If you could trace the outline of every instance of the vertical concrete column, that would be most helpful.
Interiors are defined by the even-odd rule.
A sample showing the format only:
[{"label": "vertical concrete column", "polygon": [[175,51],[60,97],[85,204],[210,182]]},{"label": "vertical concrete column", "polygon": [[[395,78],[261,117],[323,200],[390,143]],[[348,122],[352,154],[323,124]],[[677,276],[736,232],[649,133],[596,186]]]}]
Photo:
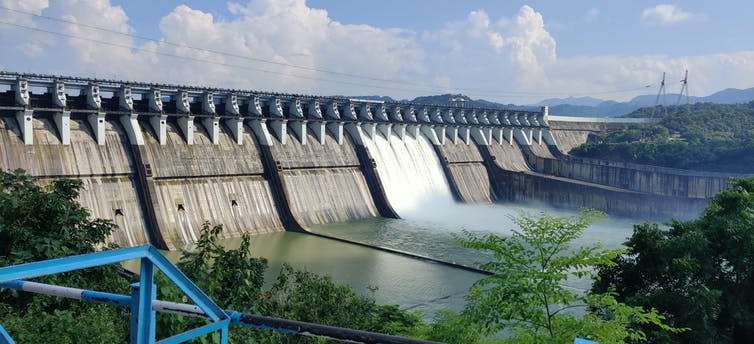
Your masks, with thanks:
[{"label": "vertical concrete column", "polygon": [[486,137],[489,144],[492,144],[493,140],[492,132],[492,128],[484,128],[480,129],[484,134],[485,138]]},{"label": "vertical concrete column", "polygon": [[377,127],[377,131],[389,142],[391,140],[392,124],[393,123],[379,123],[375,126]]},{"label": "vertical concrete column", "polygon": [[468,145],[470,142],[470,128],[467,126],[460,126],[458,129],[458,136],[462,141],[463,142]]},{"label": "vertical concrete column", "polygon": [[243,144],[243,120],[240,116],[240,108],[238,104],[238,98],[235,93],[231,93],[225,99],[225,116],[233,116],[232,118],[228,118],[223,121],[230,132],[236,144],[241,145]]},{"label": "vertical concrete column", "polygon": [[525,132],[522,128],[518,128],[513,131],[513,136],[519,145],[531,145],[531,140],[529,136],[526,131]]},{"label": "vertical concrete column", "polygon": [[363,103],[360,108],[358,118],[367,122],[361,123],[361,129],[362,133],[366,134],[369,138],[373,140],[376,132],[376,125],[374,122],[374,118],[371,110],[371,106],[367,103]]},{"label": "vertical concrete column", "polygon": [[16,117],[24,145],[33,145],[33,110],[30,109],[30,100],[28,82],[25,78],[18,78],[14,86],[15,96],[15,101],[18,106],[24,107],[24,110],[16,112]]},{"label": "vertical concrete column", "polygon": [[349,123],[345,124],[345,129],[348,134],[356,145],[364,146],[364,134],[362,130],[361,123],[356,123]]},{"label": "vertical concrete column", "polygon": [[95,137],[98,145],[105,145],[106,139],[105,114],[104,112],[100,112],[95,114],[88,114],[87,118],[90,125],[94,131]]},{"label": "vertical concrete column", "polygon": [[420,132],[422,125],[420,124],[411,124],[406,127],[406,133],[413,138],[417,138],[420,133]]},{"label": "vertical concrete column", "polygon": [[433,128],[435,132],[435,135],[438,139],[440,145],[444,145],[446,142],[446,126],[442,125],[437,125]]},{"label": "vertical concrete column", "polygon": [[190,115],[180,116],[177,121],[180,128],[184,136],[184,138],[189,145],[194,144],[194,116]]},{"label": "vertical concrete column", "polygon": [[243,145],[243,119],[239,117],[235,118],[224,119],[224,123],[229,130],[233,138],[238,145]]},{"label": "vertical concrete column", "polygon": [[326,121],[308,121],[308,128],[312,133],[317,141],[321,144],[325,144],[326,128]]},{"label": "vertical concrete column", "polygon": [[53,114],[53,118],[59,134],[60,135],[60,139],[63,145],[70,145],[70,111],[66,110],[67,102],[67,97],[65,91],[65,86],[62,80],[56,80],[54,86],[49,90],[52,96],[52,100],[53,106],[61,108],[61,111]]},{"label": "vertical concrete column", "polygon": [[276,119],[268,121],[268,125],[271,130],[276,138],[284,145],[286,144],[287,136],[287,120],[283,119]]},{"label": "vertical concrete column", "polygon": [[208,117],[202,118],[201,122],[209,134],[211,140],[214,145],[219,144],[220,126],[219,128],[219,117],[214,116],[212,117]]},{"label": "vertical concrete column", "polygon": [[287,120],[283,118],[283,114],[282,103],[278,97],[275,97],[269,101],[269,116],[275,118],[267,122],[269,127],[272,131],[275,137],[277,137],[281,144],[285,145],[287,140]]},{"label": "vertical concrete column", "polygon": [[176,108],[180,113],[189,114],[191,113],[190,106],[189,95],[187,91],[183,90],[177,92],[177,94],[175,99],[176,103]]},{"label": "vertical concrete column", "polygon": [[327,130],[339,145],[343,143],[343,123],[341,119],[340,113],[338,109],[338,105],[336,100],[332,100],[327,106],[326,115],[328,121],[326,125]]},{"label": "vertical concrete column", "polygon": [[255,118],[248,121],[249,125],[251,128],[260,145],[267,146],[271,146],[273,142],[272,137],[267,128],[266,119]]},{"label": "vertical concrete column", "polygon": [[119,119],[125,130],[130,141],[131,145],[135,145],[140,146],[144,145],[144,140],[140,126],[138,122],[138,114],[132,114],[130,115],[122,115]]},{"label": "vertical concrete column", "polygon": [[304,114],[300,98],[296,98],[293,102],[289,104],[289,117],[293,120],[290,120],[288,124],[295,137],[297,138],[302,145],[307,145],[307,121]]},{"label": "vertical concrete column", "polygon": [[391,125],[392,133],[393,131],[400,140],[404,140],[406,130],[406,126],[400,106],[394,106],[390,111],[390,117],[393,121]]},{"label": "vertical concrete column", "polygon": [[400,140],[404,140],[406,133],[406,129],[407,125],[402,123],[397,123],[392,125],[392,131],[398,136]]},{"label": "vertical concrete column", "polygon": [[70,145],[70,111],[65,110],[63,111],[54,113],[53,118],[59,134],[60,135],[60,139],[63,145]]},{"label": "vertical concrete column", "polygon": [[456,126],[449,126],[445,128],[446,137],[447,136],[453,144],[457,144],[458,140],[458,127]]},{"label": "vertical concrete column", "polygon": [[149,122],[154,131],[157,136],[159,144],[164,145],[166,144],[167,132],[167,115],[162,114],[160,115],[149,115]]},{"label": "vertical concrete column", "polygon": [[288,123],[294,135],[299,141],[303,145],[307,145],[307,120],[295,120]]},{"label": "vertical concrete column", "polygon": [[504,128],[500,127],[494,127],[496,128],[492,128],[492,132],[491,133],[493,138],[500,144],[502,144],[504,141]]},{"label": "vertical concrete column", "polygon": [[553,146],[557,146],[557,143],[553,135],[552,136],[552,131],[548,128],[546,129],[542,129],[542,138],[544,142],[548,145]]},{"label": "vertical concrete column", "polygon": [[324,120],[320,106],[320,102],[319,99],[313,99],[308,106],[308,117],[310,120],[308,123],[308,128],[312,133],[317,141],[321,144],[325,144],[326,126],[325,128],[326,123]]},{"label": "vertical concrete column", "polygon": [[441,145],[445,142],[441,142],[435,130],[431,127],[427,125],[425,125],[420,128],[422,134],[434,145]]},{"label": "vertical concrete column", "polygon": [[337,121],[329,121],[326,125],[328,131],[335,140],[339,145],[343,144],[343,122]]},{"label": "vertical concrete column", "polygon": [[475,142],[479,145],[481,145],[485,146],[489,145],[489,141],[487,137],[480,127],[475,127],[470,129],[470,134],[474,141]]},{"label": "vertical concrete column", "polygon": [[33,145],[33,110],[29,109],[24,109],[26,110],[16,112],[16,118],[18,122],[22,138],[25,145]]}]

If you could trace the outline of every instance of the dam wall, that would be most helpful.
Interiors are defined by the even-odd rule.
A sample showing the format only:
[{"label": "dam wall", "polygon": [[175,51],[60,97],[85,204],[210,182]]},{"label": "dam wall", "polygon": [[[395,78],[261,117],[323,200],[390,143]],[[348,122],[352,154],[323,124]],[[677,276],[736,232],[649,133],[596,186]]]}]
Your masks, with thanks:
[{"label": "dam wall", "polygon": [[[584,207],[602,210],[610,214],[622,216],[645,216],[658,219],[680,218],[687,219],[696,217],[707,205],[706,199],[694,199],[683,197],[665,196],[638,192],[566,178],[548,175],[525,169],[520,160],[516,163],[506,162],[505,157],[514,155],[508,145],[499,146],[491,145],[479,147],[483,156],[492,161],[491,172],[493,187],[501,202],[543,203],[554,207],[574,209]],[[512,165],[518,170],[509,170]]]},{"label": "dam wall", "polygon": [[79,199],[95,216],[112,220],[120,227],[109,240],[128,247],[149,242],[163,249],[174,249],[196,242],[203,222],[225,225],[224,238],[286,230],[306,231],[306,226],[348,221],[379,216],[397,218],[401,213],[415,215],[460,201],[470,203],[511,202],[541,202],[567,208],[592,207],[616,214],[679,217],[703,209],[707,197],[725,186],[725,175],[710,174],[575,158],[563,153],[565,145],[577,144],[588,135],[610,127],[610,123],[560,123],[557,128],[548,126],[546,109],[536,112],[444,106],[208,88],[0,73],[0,169],[25,169],[43,183],[59,178],[77,178],[85,184]]},{"label": "dam wall", "polygon": [[[540,147],[536,148],[532,145],[530,150],[524,150],[527,162],[536,172],[634,191],[651,194],[695,198],[708,198],[728,186],[728,179],[732,174],[684,170],[645,165],[575,157],[563,154],[556,158],[550,151],[546,151]],[[552,146],[550,148],[558,149]]]},{"label": "dam wall", "polygon": [[592,122],[585,121],[582,119],[574,118],[575,121],[557,120],[558,116],[550,116],[548,121],[552,134],[559,149],[566,154],[572,149],[590,141],[592,137],[599,135],[609,130],[623,127],[630,124],[628,123]]},{"label": "dam wall", "polygon": [[342,222],[379,216],[365,177],[360,168],[360,162],[350,138],[344,135],[341,145],[330,135],[323,135],[324,145],[312,133],[307,133],[306,145],[289,133],[285,144],[275,137],[270,149],[275,160],[290,203],[291,210],[298,221],[305,226]]},{"label": "dam wall", "polygon": [[456,143],[449,142],[444,145],[435,145],[436,149],[450,182],[454,186],[450,187],[457,192],[460,201],[468,203],[490,203],[496,200],[489,178],[485,162],[480,154],[476,144],[471,141],[469,144],[459,141]]},{"label": "dam wall", "polygon": [[260,157],[257,141],[250,130],[244,131],[240,146],[225,127],[220,127],[216,145],[203,125],[192,125],[193,144],[188,144],[175,118],[167,118],[165,125],[165,144],[160,144],[159,137],[146,121],[140,121],[144,142],[140,149],[141,162],[151,170],[150,182],[154,185],[154,199],[152,208],[158,221],[161,236],[167,247],[174,248],[196,242],[201,224],[207,221],[213,224],[223,224],[224,229],[220,236],[225,238],[240,237],[243,233],[258,234],[283,230]]},{"label": "dam wall", "polygon": [[82,180],[83,186],[79,195],[79,201],[89,210],[92,217],[107,219],[117,224],[118,228],[107,241],[126,246],[135,246],[149,242],[146,230],[145,218],[141,204],[138,200],[134,161],[131,155],[128,140],[119,124],[108,120],[103,121],[105,145],[98,145],[86,120],[74,115],[68,124],[70,129],[70,145],[63,145],[50,116],[40,116],[30,120],[29,124],[34,130],[33,144],[27,146],[23,141],[18,122],[12,117],[0,117],[0,169],[5,170],[25,169],[28,174],[37,178],[44,184],[56,178],[66,178]]}]

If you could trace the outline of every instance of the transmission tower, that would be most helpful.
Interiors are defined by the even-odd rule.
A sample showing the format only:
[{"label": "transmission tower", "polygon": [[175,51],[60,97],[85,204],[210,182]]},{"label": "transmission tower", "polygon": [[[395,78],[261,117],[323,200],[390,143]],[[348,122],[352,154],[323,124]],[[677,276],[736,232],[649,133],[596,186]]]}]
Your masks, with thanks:
[{"label": "transmission tower", "polygon": [[662,109],[667,117],[666,100],[665,75],[665,72],[663,72],[662,79],[661,81],[659,90],[656,98],[654,106],[654,110],[652,112],[652,118],[654,117],[657,106],[659,104],[660,96],[662,95],[663,100],[662,105]]},{"label": "transmission tower", "polygon": [[689,101],[688,82],[688,70],[686,70],[684,76],[684,78],[680,81],[682,85],[682,87],[677,100],[676,105],[679,105],[685,91],[686,97],[686,105],[689,105]]}]

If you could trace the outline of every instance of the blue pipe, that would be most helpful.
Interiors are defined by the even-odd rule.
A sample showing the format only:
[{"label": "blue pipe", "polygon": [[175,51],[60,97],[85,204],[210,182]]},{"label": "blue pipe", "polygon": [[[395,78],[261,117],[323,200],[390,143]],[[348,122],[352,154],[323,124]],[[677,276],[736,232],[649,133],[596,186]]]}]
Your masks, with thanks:
[{"label": "blue pipe", "polygon": [[[229,316],[231,324],[269,330],[287,334],[317,337],[324,337],[337,340],[364,343],[423,344],[429,344],[433,342],[358,330],[311,323],[243,313],[231,310],[223,311]],[[80,289],[20,280],[15,280],[0,283],[0,288],[4,288],[72,299],[95,303],[107,304],[124,307],[131,307],[132,296],[104,292]],[[154,311],[206,318],[210,317],[198,306],[159,300],[152,300],[152,307]],[[4,344],[1,340],[0,344]]]}]

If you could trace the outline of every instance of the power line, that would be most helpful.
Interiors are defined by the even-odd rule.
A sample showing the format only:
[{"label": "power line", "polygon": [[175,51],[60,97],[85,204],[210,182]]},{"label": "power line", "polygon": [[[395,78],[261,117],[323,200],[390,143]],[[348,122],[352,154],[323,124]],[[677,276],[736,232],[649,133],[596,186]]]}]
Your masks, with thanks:
[{"label": "power line", "polygon": [[239,65],[193,57],[179,55],[122,44],[115,43],[104,41],[58,32],[2,21],[0,23],[3,24],[34,31],[60,36],[92,42],[100,44],[129,49],[176,58],[211,64],[260,72],[316,81],[320,81],[351,85],[392,90],[415,91],[413,92],[431,90],[435,91],[439,89],[428,88],[422,89],[400,88],[392,86],[383,86],[371,84],[366,84],[349,81],[328,79],[312,77],[301,75],[291,74]]},{"label": "power line", "polygon": [[0,9],[45,19],[79,26],[102,31],[130,37],[138,39],[181,48],[187,48],[200,51],[259,62],[300,69],[356,78],[396,83],[411,83],[404,81],[399,81],[369,76],[354,74],[310,67],[275,61],[211,49],[192,46],[184,44],[171,42],[150,37],[127,33],[107,28],[78,22],[50,16],[42,15],[1,6]]},{"label": "power line", "polygon": [[[176,58],[231,67],[316,81],[320,81],[391,90],[397,90],[419,92],[423,91],[440,92],[447,92],[446,88],[433,87],[418,83],[380,78],[352,73],[347,73],[274,61],[183,44],[127,33],[107,28],[50,16],[42,15],[1,6],[0,9],[53,21],[65,23],[139,39],[181,48],[189,49],[269,64],[354,78],[399,84],[415,85],[419,88],[413,88],[380,86],[341,80],[326,79],[286,73],[251,67],[167,53],[126,45],[97,40],[13,23],[0,21],[0,24],[4,24],[35,31],[108,45],[146,52]],[[454,91],[462,91],[480,94],[504,96],[552,96],[561,95],[576,96],[625,93],[640,90],[652,85],[647,86],[607,91],[571,93],[563,92],[504,91],[497,91],[461,88],[455,88]]]}]

